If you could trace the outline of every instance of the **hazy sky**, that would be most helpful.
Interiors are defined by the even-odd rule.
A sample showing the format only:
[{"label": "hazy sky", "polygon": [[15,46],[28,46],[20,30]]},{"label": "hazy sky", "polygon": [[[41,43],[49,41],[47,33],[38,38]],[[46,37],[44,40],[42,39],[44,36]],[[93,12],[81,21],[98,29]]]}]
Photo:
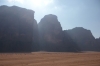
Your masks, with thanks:
[{"label": "hazy sky", "polygon": [[35,11],[35,18],[37,21],[38,23],[42,17],[43,18],[44,15],[49,14],[53,14],[57,15],[58,19],[61,24],[63,29],[65,30],[66,29],[71,29],[75,27],[83,27],[87,29],[91,30],[91,31],[95,38],[96,36],[96,38],[100,37],[100,0],[0,0],[0,5],[8,5],[10,6],[15,5],[29,9],[31,9]]}]

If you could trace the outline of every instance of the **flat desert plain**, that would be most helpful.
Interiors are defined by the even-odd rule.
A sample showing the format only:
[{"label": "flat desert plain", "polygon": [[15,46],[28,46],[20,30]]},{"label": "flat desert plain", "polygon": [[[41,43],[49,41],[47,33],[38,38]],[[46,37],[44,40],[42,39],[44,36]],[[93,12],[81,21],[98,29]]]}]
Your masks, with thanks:
[{"label": "flat desert plain", "polygon": [[34,52],[30,53],[0,53],[0,66],[100,66],[100,52],[87,52],[77,53],[63,52]]}]

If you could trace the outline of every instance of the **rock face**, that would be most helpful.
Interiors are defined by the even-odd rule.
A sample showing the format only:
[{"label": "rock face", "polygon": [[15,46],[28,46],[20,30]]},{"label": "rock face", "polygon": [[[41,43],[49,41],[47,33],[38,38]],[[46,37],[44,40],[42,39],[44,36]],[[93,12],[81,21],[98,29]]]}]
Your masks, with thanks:
[{"label": "rock face", "polygon": [[95,47],[95,51],[100,51],[100,38],[97,38],[96,41]]},{"label": "rock face", "polygon": [[[59,21],[58,22],[57,16],[50,14],[48,15],[47,15],[43,17],[38,25],[39,29],[40,42],[40,46],[41,50],[48,51],[76,51],[76,45],[74,43],[71,39],[65,32],[66,31],[62,31],[62,28]],[[73,47],[74,45],[75,45],[75,47]]]},{"label": "rock face", "polygon": [[81,27],[77,27],[70,30],[67,30],[68,34],[70,35],[74,42],[75,41],[79,47],[82,51],[91,51],[95,50],[95,46],[94,48],[96,41],[95,43],[95,39],[92,34],[90,30],[85,29]]},{"label": "rock face", "polygon": [[80,52],[81,50],[77,43],[76,43],[70,35],[67,30],[64,30],[63,33],[63,47],[64,47],[63,51],[72,52]]},{"label": "rock face", "polygon": [[[29,10],[15,6],[10,7],[6,6],[0,6],[0,52],[29,52],[33,50],[35,50],[37,49],[33,46],[38,46],[36,45],[37,41],[38,37],[37,38],[38,34],[37,36],[38,28],[37,23],[34,19],[34,11],[30,10]],[[34,49],[31,48],[34,47]]]},{"label": "rock face", "polygon": [[40,49],[40,51],[59,51],[68,52],[85,51],[100,51],[100,38],[96,39],[93,36],[90,30],[85,29],[81,27],[77,27],[70,30],[65,30],[63,31],[59,21],[58,22],[57,16],[52,14],[46,15],[42,18],[38,25],[37,24],[36,20],[34,18],[34,11],[30,10],[29,10],[15,6],[10,7],[6,6],[0,6],[0,52],[27,52],[36,51]]},{"label": "rock face", "polygon": [[39,29],[40,42],[40,46],[41,50],[53,51],[54,49],[54,51],[58,50],[58,45],[59,47],[62,43],[62,28],[59,21],[58,22],[57,16],[50,14],[48,15],[46,15],[43,17],[38,25]]}]

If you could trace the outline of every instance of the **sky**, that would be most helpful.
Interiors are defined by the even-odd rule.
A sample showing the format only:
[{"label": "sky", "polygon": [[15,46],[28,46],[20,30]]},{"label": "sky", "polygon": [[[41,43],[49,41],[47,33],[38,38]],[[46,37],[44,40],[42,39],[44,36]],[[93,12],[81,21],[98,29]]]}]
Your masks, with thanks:
[{"label": "sky", "polygon": [[46,15],[49,14],[53,14],[57,16],[59,21],[60,22],[63,29],[64,30],[73,29],[71,28],[77,27],[81,27],[85,28],[89,30],[91,30],[92,33],[95,38],[99,38],[100,36],[100,0],[0,0],[0,5],[6,5],[10,6],[14,5],[29,9],[34,10],[35,12],[35,18],[37,21],[39,23],[41,19],[42,18]]}]

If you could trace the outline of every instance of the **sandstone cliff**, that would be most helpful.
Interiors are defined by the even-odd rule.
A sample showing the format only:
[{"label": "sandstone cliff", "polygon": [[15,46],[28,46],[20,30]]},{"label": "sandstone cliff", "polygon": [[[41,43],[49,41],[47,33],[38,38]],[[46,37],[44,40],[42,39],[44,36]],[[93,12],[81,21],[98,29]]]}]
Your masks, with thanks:
[{"label": "sandstone cliff", "polygon": [[58,50],[58,45],[59,47],[62,43],[62,28],[59,21],[58,22],[57,16],[50,14],[48,15],[46,15],[43,17],[38,25],[39,29],[40,43],[41,50],[53,51],[54,49],[54,51]]},{"label": "sandstone cliff", "polygon": [[26,52],[31,51],[36,49],[32,49],[37,42],[36,43],[37,38],[37,34],[38,28],[37,23],[38,22],[34,21],[34,11],[23,8],[22,8],[15,6],[10,7],[6,6],[0,6],[0,51],[3,52]]},{"label": "sandstone cliff", "polygon": [[78,27],[68,30],[62,30],[62,28],[60,22],[58,20],[57,16],[52,14],[45,15],[41,20],[37,26],[37,22],[34,18],[34,11],[19,7],[15,6],[7,7],[9,6],[0,6],[0,52],[27,52],[38,51],[38,50],[42,51],[65,52],[71,52],[88,51],[100,51],[100,38],[96,39],[95,39],[90,30],[85,29],[82,27]]},{"label": "sandstone cliff", "polygon": [[39,29],[40,42],[40,46],[41,50],[48,51],[79,51],[79,49],[77,45],[75,43],[67,33],[66,34],[64,30],[63,32],[60,22],[58,20],[56,15],[48,14],[50,15],[46,15],[43,17],[38,25]]},{"label": "sandstone cliff", "polygon": [[95,47],[94,46],[96,42],[95,43],[95,39],[90,30],[85,29],[81,27],[77,27],[70,30],[67,30],[68,34],[70,35],[73,40],[74,41],[75,41],[82,51],[90,51],[95,50]]}]

